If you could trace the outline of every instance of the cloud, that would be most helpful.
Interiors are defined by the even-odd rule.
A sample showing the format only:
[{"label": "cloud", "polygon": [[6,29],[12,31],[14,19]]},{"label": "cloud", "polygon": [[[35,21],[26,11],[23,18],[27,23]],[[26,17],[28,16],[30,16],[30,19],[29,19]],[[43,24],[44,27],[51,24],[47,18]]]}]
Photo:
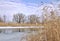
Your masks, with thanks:
[{"label": "cloud", "polygon": [[[29,5],[29,6],[23,3],[10,2],[6,1],[0,1],[0,15],[7,15],[7,16],[9,19],[13,17],[11,16],[16,13],[22,13],[26,15],[33,14],[35,13],[38,7],[37,6],[33,6]],[[34,3],[33,5],[35,5]]]}]

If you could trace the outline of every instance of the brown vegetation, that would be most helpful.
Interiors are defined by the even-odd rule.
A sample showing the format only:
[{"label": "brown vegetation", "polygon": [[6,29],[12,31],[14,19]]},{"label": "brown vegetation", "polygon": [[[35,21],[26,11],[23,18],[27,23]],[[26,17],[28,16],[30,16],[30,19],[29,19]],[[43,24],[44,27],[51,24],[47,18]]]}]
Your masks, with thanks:
[{"label": "brown vegetation", "polygon": [[6,23],[0,22],[0,26],[15,26],[13,27],[22,26],[41,26],[43,24],[27,24],[23,23],[25,24],[21,23],[23,24],[17,23]]},{"label": "brown vegetation", "polygon": [[[37,35],[33,34],[28,35],[27,37],[27,41],[60,41],[60,21],[58,20],[54,20],[56,21],[50,21],[43,24],[43,25],[45,28],[41,30],[45,32],[39,33],[42,32],[40,30],[36,33],[38,33]],[[39,32],[39,31],[40,31],[40,32]]]}]

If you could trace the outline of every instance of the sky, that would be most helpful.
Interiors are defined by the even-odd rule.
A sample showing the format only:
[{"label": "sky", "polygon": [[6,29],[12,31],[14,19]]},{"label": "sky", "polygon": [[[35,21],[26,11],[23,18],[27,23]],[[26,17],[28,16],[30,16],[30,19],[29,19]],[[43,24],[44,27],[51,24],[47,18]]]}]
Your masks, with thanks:
[{"label": "sky", "polygon": [[38,9],[38,7],[45,3],[49,4],[48,3],[56,2],[60,1],[60,0],[0,0],[0,15],[3,16],[1,15],[6,15],[8,20],[12,20],[12,18],[13,14],[20,13],[22,13],[26,15],[35,14],[37,13]]}]

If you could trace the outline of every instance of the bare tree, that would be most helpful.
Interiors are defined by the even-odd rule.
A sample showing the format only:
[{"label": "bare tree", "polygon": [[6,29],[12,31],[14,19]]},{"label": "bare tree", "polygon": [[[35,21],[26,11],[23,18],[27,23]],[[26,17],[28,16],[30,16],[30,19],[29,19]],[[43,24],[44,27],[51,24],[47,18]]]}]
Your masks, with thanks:
[{"label": "bare tree", "polygon": [[29,15],[28,17],[29,23],[39,23],[39,17],[38,17],[35,15]]},{"label": "bare tree", "polygon": [[3,15],[3,21],[6,22],[6,15]]},{"label": "bare tree", "polygon": [[3,20],[0,16],[0,22],[3,22]]},{"label": "bare tree", "polygon": [[25,15],[21,13],[17,13],[19,14],[14,14],[13,17],[13,21],[14,21],[18,23],[24,22],[24,19]]}]

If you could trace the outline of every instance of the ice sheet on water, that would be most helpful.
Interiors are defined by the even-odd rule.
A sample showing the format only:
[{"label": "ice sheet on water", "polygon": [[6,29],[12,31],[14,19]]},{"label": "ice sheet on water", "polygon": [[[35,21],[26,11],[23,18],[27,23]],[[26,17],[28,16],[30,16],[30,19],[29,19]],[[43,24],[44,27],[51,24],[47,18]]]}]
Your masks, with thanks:
[{"label": "ice sheet on water", "polygon": [[1,33],[0,34],[0,41],[20,41],[21,38],[25,35],[27,34],[23,32],[16,32],[14,33],[9,34]]}]

